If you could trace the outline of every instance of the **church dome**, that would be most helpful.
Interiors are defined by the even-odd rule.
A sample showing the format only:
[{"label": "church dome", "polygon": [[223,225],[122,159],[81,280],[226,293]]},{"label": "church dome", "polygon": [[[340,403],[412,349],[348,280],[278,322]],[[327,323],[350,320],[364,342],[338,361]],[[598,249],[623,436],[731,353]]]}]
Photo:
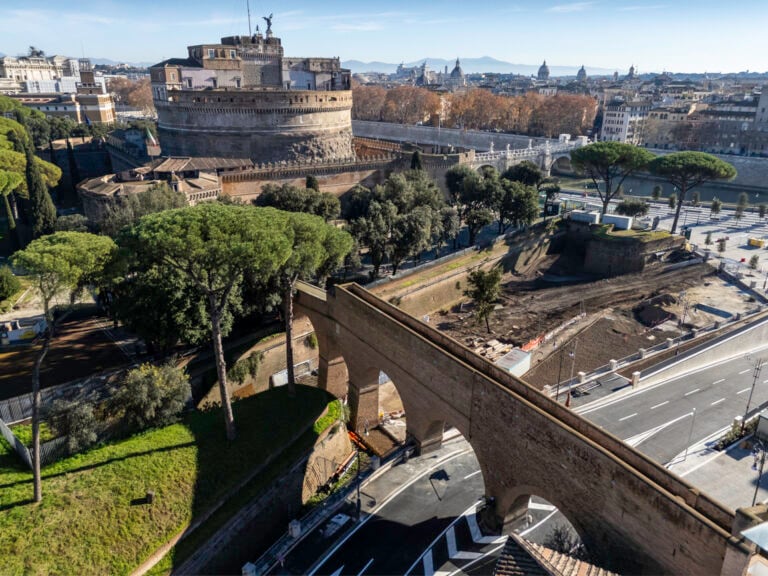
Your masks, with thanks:
[{"label": "church dome", "polygon": [[586,71],[583,65],[582,66],[577,73],[577,77],[576,75],[577,81],[581,82],[586,81],[587,77]]},{"label": "church dome", "polygon": [[464,73],[460,65],[460,61],[459,58],[457,58],[455,66],[453,70],[451,71],[450,76],[453,79],[460,79],[464,78]]},{"label": "church dome", "polygon": [[540,68],[539,68],[537,76],[539,80],[547,80],[549,77],[550,72],[545,59],[544,61]]}]

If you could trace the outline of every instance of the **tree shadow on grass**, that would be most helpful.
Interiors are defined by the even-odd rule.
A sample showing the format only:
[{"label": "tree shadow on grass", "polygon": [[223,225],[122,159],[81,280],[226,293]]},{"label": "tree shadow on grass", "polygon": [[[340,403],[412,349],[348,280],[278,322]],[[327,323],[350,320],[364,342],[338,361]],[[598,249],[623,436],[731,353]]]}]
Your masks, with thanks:
[{"label": "tree shadow on grass", "polygon": [[211,535],[237,512],[267,493],[269,497],[264,506],[255,507],[253,517],[240,526],[233,541],[222,547],[202,565],[205,573],[239,572],[243,563],[254,560],[286,531],[288,523],[302,511],[302,491],[307,470],[302,458],[309,453],[318,437],[312,426],[335,397],[315,387],[297,386],[296,397],[289,397],[287,387],[276,388],[234,403],[233,408],[238,438],[231,443],[226,441],[223,417],[220,409],[191,415],[187,422],[197,445],[197,479],[192,510],[193,522],[208,517],[208,523],[188,532],[175,548],[173,568],[177,569],[200,548]]},{"label": "tree shadow on grass", "polygon": [[[187,442],[179,444],[156,449],[135,452],[118,457],[112,458],[99,462],[76,468],[70,469],[60,472],[46,474],[45,469],[42,472],[42,477],[43,483],[49,479],[64,476],[95,469],[113,463],[127,460],[138,457],[181,449],[194,446],[195,442]],[[26,479],[4,484],[0,484],[0,489],[11,487],[24,484],[32,484],[33,481],[30,470],[30,477]],[[28,470],[20,464],[16,464],[20,471]]]}]

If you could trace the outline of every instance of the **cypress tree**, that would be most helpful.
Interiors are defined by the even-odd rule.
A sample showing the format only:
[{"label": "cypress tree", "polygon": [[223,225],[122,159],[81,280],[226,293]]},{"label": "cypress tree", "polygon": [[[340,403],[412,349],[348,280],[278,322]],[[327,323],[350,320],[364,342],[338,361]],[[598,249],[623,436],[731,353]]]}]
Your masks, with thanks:
[{"label": "cypress tree", "polygon": [[56,209],[51,198],[46,184],[35,161],[35,157],[31,141],[27,138],[24,143],[24,149],[26,160],[25,176],[29,195],[30,207],[30,221],[34,238],[53,233],[56,219]]},{"label": "cypress tree", "polygon": [[422,160],[420,151],[416,150],[412,155],[411,162],[411,170],[423,170],[422,164]]}]

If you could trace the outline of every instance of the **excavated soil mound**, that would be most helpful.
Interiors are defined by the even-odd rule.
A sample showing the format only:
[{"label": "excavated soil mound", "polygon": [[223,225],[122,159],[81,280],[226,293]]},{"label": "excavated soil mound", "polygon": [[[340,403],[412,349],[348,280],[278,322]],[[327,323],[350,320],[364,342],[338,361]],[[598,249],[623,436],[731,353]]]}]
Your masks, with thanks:
[{"label": "excavated soil mound", "polygon": [[675,318],[675,314],[668,311],[662,307],[676,304],[678,300],[669,294],[664,294],[643,302],[633,309],[636,319],[646,326],[653,327],[665,321]]}]

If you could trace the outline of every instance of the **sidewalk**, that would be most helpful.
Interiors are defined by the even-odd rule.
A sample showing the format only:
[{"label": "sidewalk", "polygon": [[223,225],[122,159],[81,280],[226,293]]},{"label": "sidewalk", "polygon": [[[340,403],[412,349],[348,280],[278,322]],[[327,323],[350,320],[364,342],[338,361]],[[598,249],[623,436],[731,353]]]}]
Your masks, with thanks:
[{"label": "sidewalk", "polygon": [[[723,504],[733,509],[751,506],[754,498],[759,476],[760,460],[755,467],[752,451],[752,436],[742,440],[723,451],[713,450],[712,445],[726,430],[722,430],[700,443],[689,448],[688,452],[678,455],[668,464],[667,468]],[[768,500],[768,463],[767,461],[756,499],[757,503]]]}]

